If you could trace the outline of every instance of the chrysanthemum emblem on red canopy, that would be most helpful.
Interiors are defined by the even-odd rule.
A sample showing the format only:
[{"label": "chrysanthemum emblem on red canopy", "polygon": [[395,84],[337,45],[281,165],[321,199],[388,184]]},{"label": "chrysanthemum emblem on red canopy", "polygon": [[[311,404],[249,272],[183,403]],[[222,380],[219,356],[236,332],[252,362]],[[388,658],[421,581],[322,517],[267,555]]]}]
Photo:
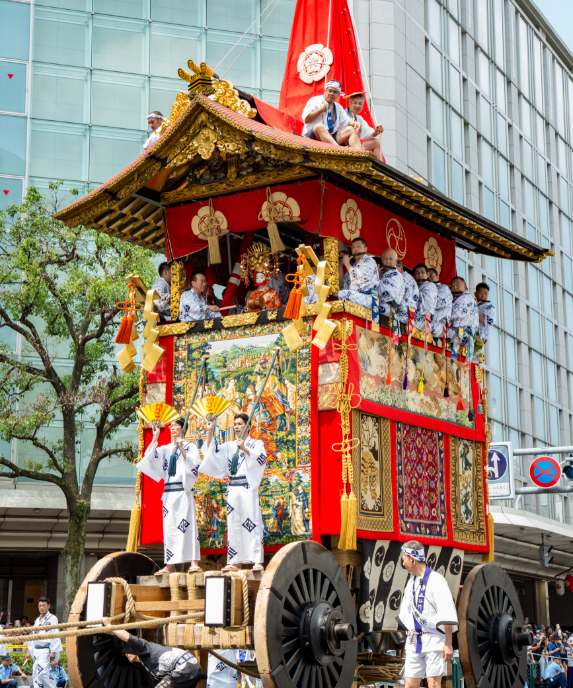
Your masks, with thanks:
[{"label": "chrysanthemum emblem on red canopy", "polygon": [[362,224],[362,217],[361,212],[355,200],[351,198],[341,206],[341,212],[342,228],[344,235],[349,241],[359,237]]},{"label": "chrysanthemum emblem on red canopy", "polygon": [[[276,222],[295,222],[300,220],[300,207],[295,199],[282,192],[275,192],[270,195],[270,200],[264,201],[261,212],[262,218],[267,221],[272,219]],[[272,209],[268,207],[272,204]]]},{"label": "chrysanthemum emblem on red canopy", "polygon": [[386,237],[389,248],[395,250],[400,260],[401,260],[405,257],[407,250],[407,241],[404,229],[401,223],[395,218],[391,218],[388,222],[386,228]]},{"label": "chrysanthemum emblem on red canopy", "polygon": [[333,61],[333,56],[331,50],[319,43],[308,46],[300,55],[297,64],[297,69],[300,79],[305,83],[310,84],[313,82],[317,82],[324,78],[327,74]]},{"label": "chrysanthemum emblem on red canopy", "polygon": [[427,267],[435,269],[440,274],[442,263],[442,253],[437,241],[434,237],[432,237],[426,241],[424,248],[424,256]]}]

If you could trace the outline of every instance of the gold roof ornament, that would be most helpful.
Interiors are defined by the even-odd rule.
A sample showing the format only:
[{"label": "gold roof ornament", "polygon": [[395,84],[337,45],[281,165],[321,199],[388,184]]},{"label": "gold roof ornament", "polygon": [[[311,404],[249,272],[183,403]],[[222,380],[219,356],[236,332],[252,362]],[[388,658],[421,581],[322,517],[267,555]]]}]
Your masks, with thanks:
[{"label": "gold roof ornament", "polygon": [[239,92],[234,88],[232,83],[226,80],[222,80],[217,77],[213,69],[203,62],[198,65],[192,60],[188,60],[187,64],[192,73],[179,68],[178,73],[179,77],[188,83],[189,94],[180,91],[176,97],[176,102],[172,105],[170,117],[165,119],[159,130],[159,135],[163,134],[166,129],[177,120],[180,115],[186,110],[194,96],[198,94],[203,95],[246,117],[253,118],[257,115],[256,109],[251,108],[249,103],[239,97]]}]

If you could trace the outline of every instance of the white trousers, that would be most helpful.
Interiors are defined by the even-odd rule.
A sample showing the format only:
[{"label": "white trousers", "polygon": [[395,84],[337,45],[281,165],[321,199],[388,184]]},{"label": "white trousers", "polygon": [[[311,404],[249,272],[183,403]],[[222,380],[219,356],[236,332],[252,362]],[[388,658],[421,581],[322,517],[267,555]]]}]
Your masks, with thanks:
[{"label": "white trousers", "polygon": [[56,688],[56,682],[50,674],[50,652],[49,648],[41,649],[34,648],[33,677],[33,684],[34,688]]}]

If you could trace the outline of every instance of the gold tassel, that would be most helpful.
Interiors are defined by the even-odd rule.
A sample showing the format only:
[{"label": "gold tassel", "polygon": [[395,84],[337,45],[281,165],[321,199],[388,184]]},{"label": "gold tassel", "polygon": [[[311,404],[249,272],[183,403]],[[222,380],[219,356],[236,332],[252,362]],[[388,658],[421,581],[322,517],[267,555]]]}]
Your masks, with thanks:
[{"label": "gold tassel", "polygon": [[424,386],[423,377],[421,377],[418,385],[417,392],[421,394],[424,392]]},{"label": "gold tassel", "polygon": [[277,225],[275,221],[271,219],[268,223],[267,228],[270,242],[271,252],[274,255],[280,252],[285,250],[285,246],[280,237]]},{"label": "gold tassel", "polygon": [[138,546],[140,525],[141,523],[141,508],[139,502],[141,479],[141,474],[138,470],[135,489],[136,499],[131,511],[130,522],[126,550],[128,552],[137,552]]},{"label": "gold tassel", "polygon": [[350,550],[356,550],[357,546],[357,538],[356,534],[357,526],[357,500],[353,491],[351,490],[348,500],[347,530],[346,537],[347,540],[345,549]]},{"label": "gold tassel", "polygon": [[486,563],[490,563],[494,562],[495,557],[494,546],[494,522],[493,515],[489,512],[487,517],[488,525],[488,538],[489,552],[482,554],[482,562]]},{"label": "gold tassel", "polygon": [[210,262],[211,265],[220,264],[222,261],[220,250],[219,240],[218,236],[208,236],[208,246]]},{"label": "gold tassel", "polygon": [[348,506],[349,500],[348,496],[345,491],[341,498],[340,506],[341,508],[341,529],[338,548],[340,549],[347,549],[346,545],[348,534]]}]

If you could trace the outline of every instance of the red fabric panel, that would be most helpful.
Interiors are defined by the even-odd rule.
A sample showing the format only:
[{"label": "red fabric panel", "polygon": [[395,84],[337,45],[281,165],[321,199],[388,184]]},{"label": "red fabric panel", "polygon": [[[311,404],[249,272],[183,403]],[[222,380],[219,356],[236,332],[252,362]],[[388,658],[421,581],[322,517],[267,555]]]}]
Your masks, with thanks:
[{"label": "red fabric panel", "polygon": [[[226,218],[228,230],[237,233],[266,228],[267,221],[258,217],[266,200],[266,189],[257,189],[251,191],[213,199],[214,210],[223,214]],[[206,241],[196,236],[192,230],[192,221],[202,207],[208,207],[208,200],[166,209],[166,223],[175,260],[204,248],[208,245]],[[308,232],[317,233],[320,225],[320,197],[321,189],[319,180],[312,180],[301,185],[293,184],[269,187],[273,193],[281,191],[295,200],[299,208],[300,223]]]},{"label": "red fabric panel", "polygon": [[[159,483],[142,474],[141,489],[141,505],[142,511],[140,541],[140,545],[152,545],[163,544],[163,519],[162,510],[163,480]],[[165,354],[152,372],[147,374],[148,384],[166,382],[166,404],[172,404],[173,368],[173,358],[174,336],[158,338],[157,344],[165,350]],[[160,433],[159,444],[168,444],[171,440],[169,427],[164,427]],[[152,431],[148,428],[144,433],[144,452],[151,442]]]},{"label": "red fabric panel", "polygon": [[258,113],[267,125],[288,133],[295,133],[300,135],[302,133],[303,125],[302,121],[258,99],[253,96],[255,107]]},{"label": "red fabric panel", "polygon": [[316,346],[311,346],[311,420],[310,425],[311,435],[310,439],[311,445],[311,506],[313,539],[320,543],[321,541],[320,532],[320,488],[321,478],[319,421],[318,406],[318,354],[319,350]]},{"label": "red fabric panel", "polygon": [[[324,93],[326,84],[329,80],[335,79],[341,82],[343,91],[349,93],[365,90],[360,65],[352,18],[346,0],[297,0],[281,90],[279,108],[294,117],[301,118],[303,109],[310,98]],[[328,47],[331,51],[333,60],[325,77],[307,84],[300,79],[298,66],[299,58],[308,47],[317,44]],[[361,115],[373,127],[373,122],[366,103]]]},{"label": "red fabric panel", "polygon": [[[454,242],[425,229],[420,226],[366,200],[327,183],[324,195],[321,234],[337,238],[348,246],[354,238],[362,237],[367,241],[369,254],[380,256],[387,247],[394,248],[405,266],[412,269],[417,263],[424,263],[431,267],[438,269],[442,283],[449,284],[455,275],[455,246]],[[348,200],[353,200],[360,214],[359,218],[354,206],[348,207]],[[349,219],[343,223],[342,215]]]}]

